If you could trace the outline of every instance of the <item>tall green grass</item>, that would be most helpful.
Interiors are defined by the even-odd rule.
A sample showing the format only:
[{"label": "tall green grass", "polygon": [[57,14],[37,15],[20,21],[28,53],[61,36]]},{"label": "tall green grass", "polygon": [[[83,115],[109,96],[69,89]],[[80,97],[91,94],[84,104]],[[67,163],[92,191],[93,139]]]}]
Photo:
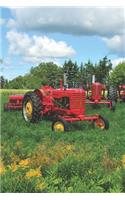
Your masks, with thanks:
[{"label": "tall green grass", "polygon": [[[2,162],[1,169],[4,169],[1,173],[1,191],[4,192],[125,192],[125,104],[118,103],[115,112],[111,112],[106,106],[102,106],[101,109],[93,109],[89,106],[87,106],[86,114],[100,114],[108,119],[110,123],[110,128],[106,131],[102,131],[93,127],[89,122],[79,122],[74,124],[69,132],[61,133],[55,133],[51,131],[51,122],[43,120],[38,124],[27,124],[23,119],[21,111],[5,112],[3,110],[3,105],[7,100],[8,96],[2,94],[2,115],[1,138],[1,158]],[[41,172],[37,177],[37,174],[28,178],[27,178],[26,174],[33,174],[32,170]],[[28,159],[29,163],[25,166]],[[20,166],[21,161],[24,164]]]}]

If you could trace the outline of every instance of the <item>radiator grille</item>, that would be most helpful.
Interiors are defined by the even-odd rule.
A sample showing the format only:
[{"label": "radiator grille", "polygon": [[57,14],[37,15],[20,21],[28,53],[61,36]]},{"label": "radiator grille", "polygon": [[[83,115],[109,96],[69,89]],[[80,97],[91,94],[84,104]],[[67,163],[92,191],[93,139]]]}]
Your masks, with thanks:
[{"label": "radiator grille", "polygon": [[85,94],[81,92],[82,93],[73,93],[71,99],[71,103],[70,104],[72,109],[82,109],[85,105]]}]

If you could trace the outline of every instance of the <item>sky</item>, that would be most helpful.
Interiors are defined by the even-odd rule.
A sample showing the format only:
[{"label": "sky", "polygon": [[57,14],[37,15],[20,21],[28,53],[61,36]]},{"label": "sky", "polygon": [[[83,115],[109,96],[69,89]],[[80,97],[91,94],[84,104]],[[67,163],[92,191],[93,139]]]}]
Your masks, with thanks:
[{"label": "sky", "polygon": [[20,75],[23,75],[29,72],[30,68],[37,65],[42,62],[47,62],[51,61],[61,66],[62,66],[65,60],[71,59],[79,64],[82,62],[85,63],[90,60],[94,63],[96,63],[106,55],[112,62],[114,67],[120,62],[125,59],[125,23],[124,8],[116,7],[36,7],[8,8],[0,7],[0,57],[4,61],[0,66],[1,75],[10,80]]}]

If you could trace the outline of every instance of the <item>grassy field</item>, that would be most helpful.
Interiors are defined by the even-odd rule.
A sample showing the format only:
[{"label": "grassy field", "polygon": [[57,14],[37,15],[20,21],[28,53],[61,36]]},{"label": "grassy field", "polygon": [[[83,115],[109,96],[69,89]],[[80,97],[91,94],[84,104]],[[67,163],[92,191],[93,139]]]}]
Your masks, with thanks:
[{"label": "grassy field", "polygon": [[109,119],[110,125],[110,130],[104,131],[94,129],[88,122],[76,123],[72,126],[71,131],[64,133],[55,133],[51,131],[51,121],[41,121],[38,125],[30,124],[26,124],[22,117],[22,113],[20,111],[10,112],[3,112],[3,103],[7,101],[7,95],[2,94],[1,111],[2,116],[1,125],[1,163],[0,167],[1,179],[1,192],[125,192],[125,104],[117,103],[117,108],[115,113],[111,112],[108,108],[104,107],[100,109],[95,109],[87,108],[87,113],[99,113]]},{"label": "grassy field", "polygon": [[24,94],[28,91],[30,90],[22,89],[0,89],[0,95],[5,95],[18,94]]}]

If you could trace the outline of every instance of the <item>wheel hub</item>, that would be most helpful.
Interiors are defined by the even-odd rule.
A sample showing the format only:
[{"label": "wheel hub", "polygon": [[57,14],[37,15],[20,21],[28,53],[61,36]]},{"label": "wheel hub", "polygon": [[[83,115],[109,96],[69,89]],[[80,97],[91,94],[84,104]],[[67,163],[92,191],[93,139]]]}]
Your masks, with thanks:
[{"label": "wheel hub", "polygon": [[104,120],[99,119],[96,121],[97,128],[98,127],[102,129],[106,128],[105,127],[105,125],[103,121]]},{"label": "wheel hub", "polygon": [[25,108],[27,117],[32,117],[32,113],[33,109],[32,106],[32,102],[30,101],[29,100],[26,104]]},{"label": "wheel hub", "polygon": [[60,132],[64,132],[64,125],[60,122],[56,122],[54,125],[54,131]]}]

